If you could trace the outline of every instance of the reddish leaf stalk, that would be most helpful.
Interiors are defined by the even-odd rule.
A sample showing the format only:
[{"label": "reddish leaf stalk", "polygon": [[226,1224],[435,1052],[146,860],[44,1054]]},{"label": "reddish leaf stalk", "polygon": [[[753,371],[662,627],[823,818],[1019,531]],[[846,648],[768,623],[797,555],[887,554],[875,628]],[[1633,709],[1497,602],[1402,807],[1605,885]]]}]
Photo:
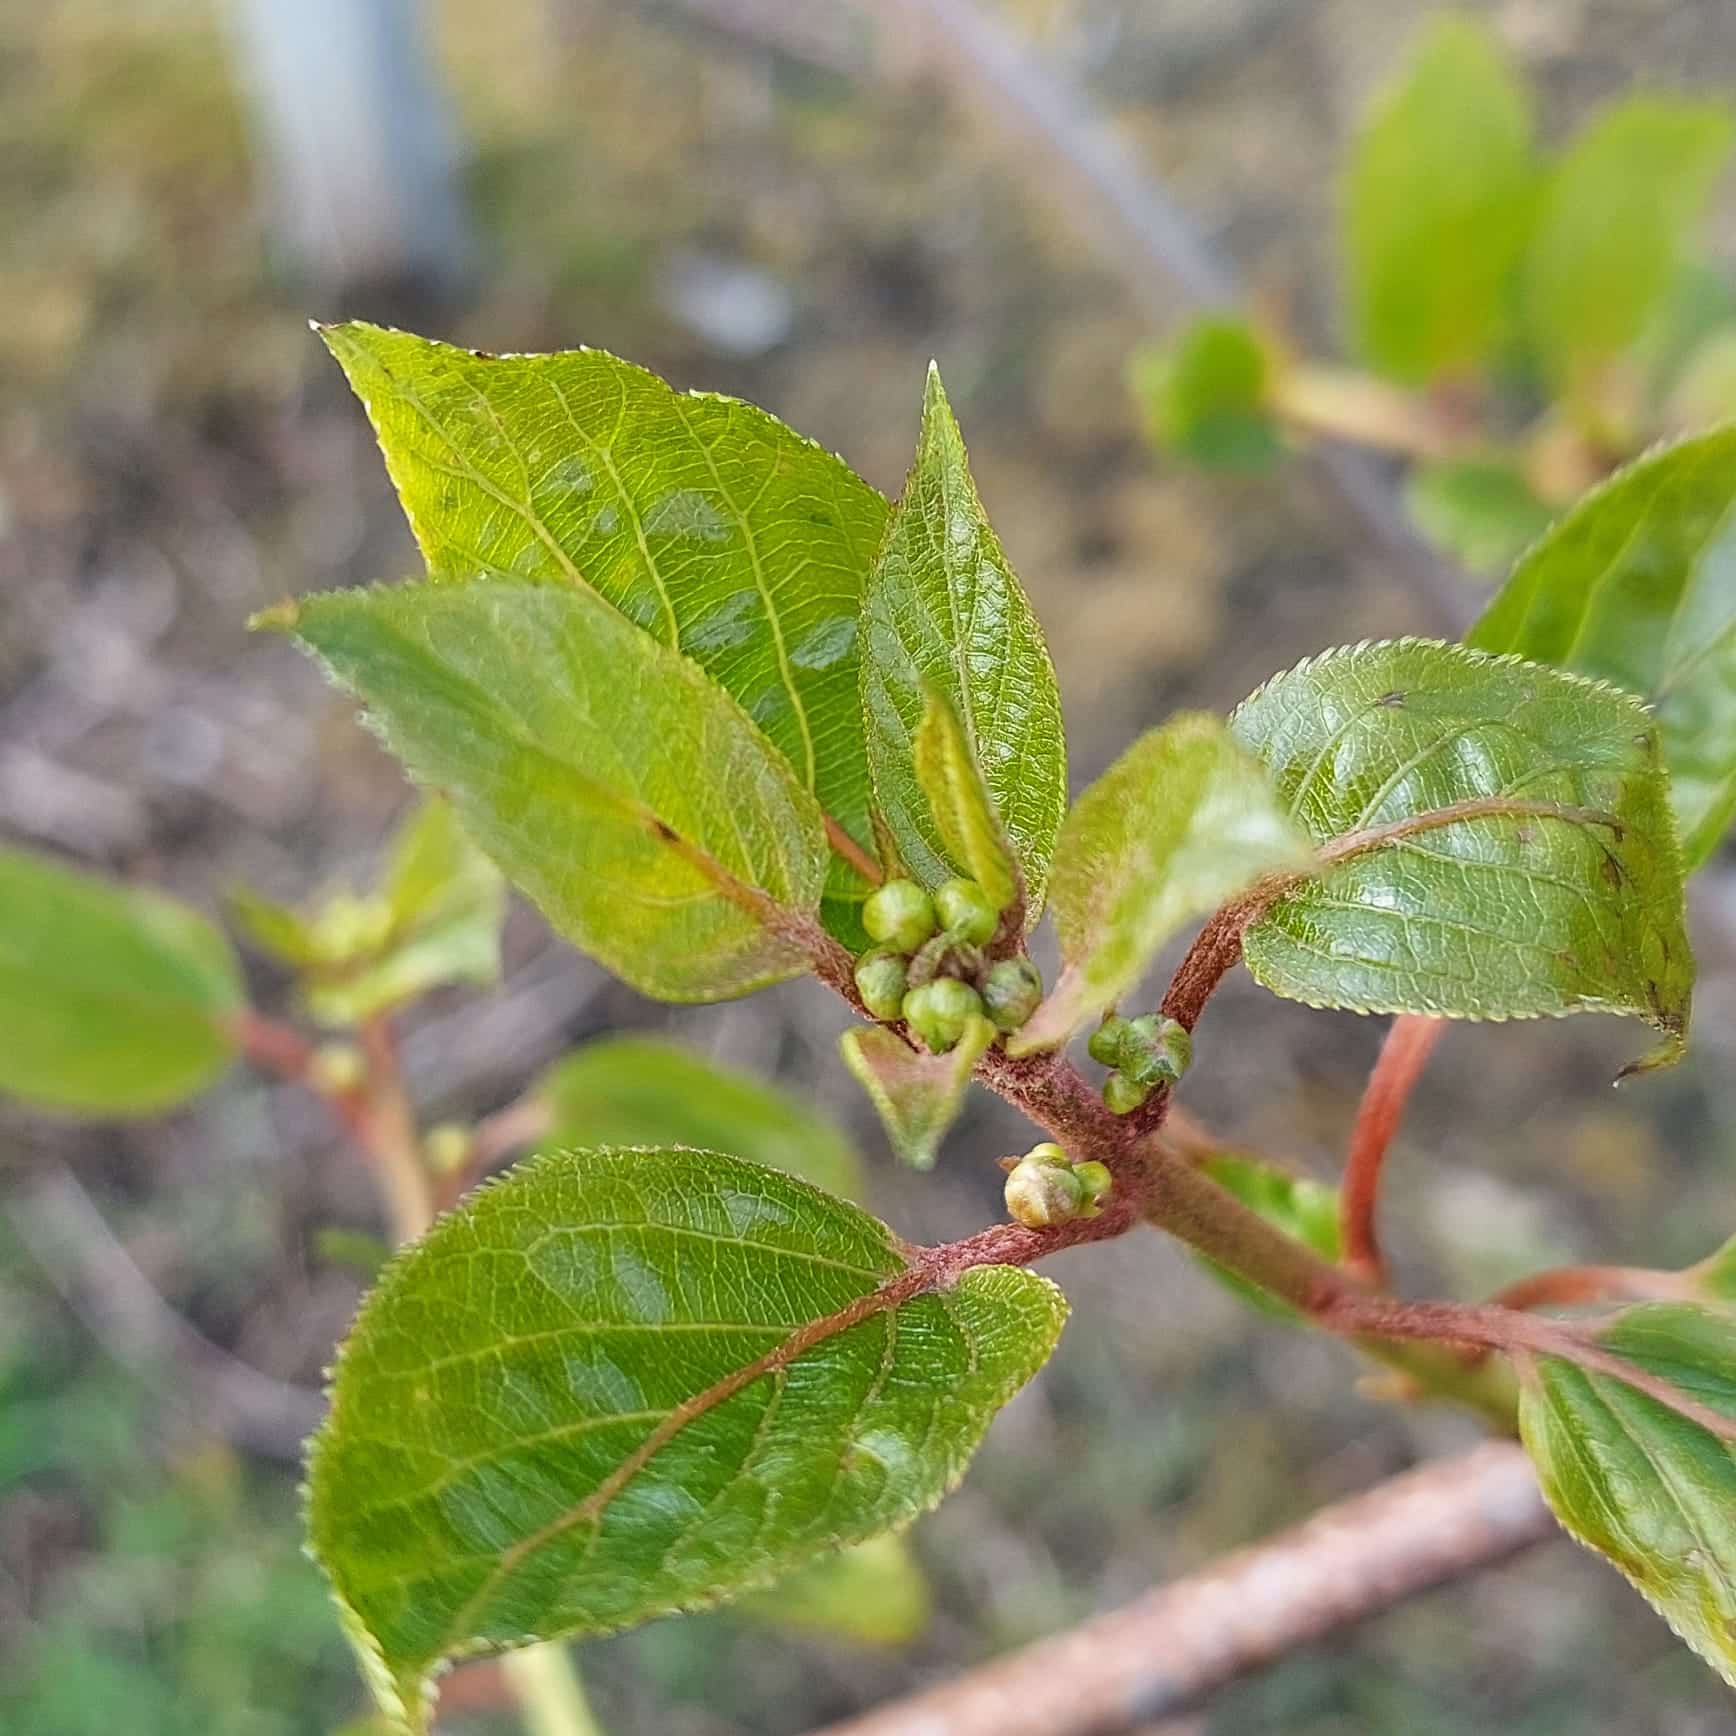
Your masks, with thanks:
[{"label": "reddish leaf stalk", "polygon": [[1347,1269],[1370,1283],[1385,1285],[1387,1274],[1376,1231],[1377,1202],[1384,1159],[1412,1091],[1445,1027],[1441,1020],[1415,1015],[1400,1015],[1391,1025],[1363,1096],[1353,1131],[1342,1183],[1340,1209],[1342,1259]]}]

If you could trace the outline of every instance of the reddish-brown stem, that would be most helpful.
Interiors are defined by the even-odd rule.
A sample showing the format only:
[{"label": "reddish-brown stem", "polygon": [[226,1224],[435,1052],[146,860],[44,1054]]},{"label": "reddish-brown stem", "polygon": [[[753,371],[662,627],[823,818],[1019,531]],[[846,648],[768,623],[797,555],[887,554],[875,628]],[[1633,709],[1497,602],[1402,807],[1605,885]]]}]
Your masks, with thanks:
[{"label": "reddish-brown stem", "polygon": [[1582,1265],[1554,1268],[1526,1275],[1501,1289],[1490,1298],[1490,1305],[1518,1310],[1619,1301],[1682,1300],[1693,1296],[1693,1284],[1685,1273],[1623,1266]]},{"label": "reddish-brown stem", "polygon": [[849,834],[830,814],[824,817],[825,832],[831,848],[870,883],[877,886],[883,883],[884,875],[880,866]]},{"label": "reddish-brown stem", "polygon": [[1253,895],[1222,907],[1203,927],[1177,969],[1162,1002],[1161,1011],[1192,1031],[1213,991],[1241,957],[1243,932],[1264,901]]},{"label": "reddish-brown stem", "polygon": [[1341,1189],[1340,1212],[1342,1260],[1348,1269],[1373,1285],[1386,1283],[1386,1267],[1378,1242],[1376,1219],[1379,1188],[1384,1159],[1411,1093],[1445,1027],[1443,1021],[1417,1015],[1399,1015],[1391,1025],[1364,1092],[1353,1129]]}]

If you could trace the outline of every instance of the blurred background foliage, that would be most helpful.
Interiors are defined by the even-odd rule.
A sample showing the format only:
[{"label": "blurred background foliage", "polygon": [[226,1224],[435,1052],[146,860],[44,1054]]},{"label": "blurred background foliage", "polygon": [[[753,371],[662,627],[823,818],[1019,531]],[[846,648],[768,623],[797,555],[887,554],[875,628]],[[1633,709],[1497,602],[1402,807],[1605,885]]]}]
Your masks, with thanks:
[{"label": "blurred background foliage", "polygon": [[[924,363],[941,358],[988,507],[1048,629],[1067,707],[1075,786],[1097,773],[1132,732],[1182,704],[1226,708],[1270,672],[1325,644],[1402,631],[1458,632],[1480,593],[1375,545],[1310,467],[1221,478],[1152,455],[1127,360],[1190,310],[1081,215],[1067,171],[993,103],[928,4],[761,6],[742,0],[445,0],[420,12],[434,75],[450,100],[470,233],[461,291],[299,280],[279,238],[227,14],[208,0],[61,0],[0,16],[0,825],[7,835],[216,907],[237,879],[293,904],[360,880],[407,804],[398,775],[298,658],[243,634],[246,615],[284,594],[408,573],[414,553],[359,413],[303,321],[354,313],[394,319],[498,350],[589,342],[766,405],[895,491],[913,443]],[[0,1118],[0,1726],[35,1736],[127,1731],[329,1732],[361,1714],[361,1693],[297,1537],[293,1430],[228,1428],[127,1299],[132,1267],[214,1348],[292,1388],[313,1388],[360,1291],[377,1217],[367,1178],[296,1095],[236,1073],[191,1113],[125,1128]],[[656,1625],[579,1653],[603,1727],[702,1736],[797,1731],[1103,1608],[1475,1432],[1465,1420],[1374,1403],[1339,1350],[1245,1311],[1155,1237],[1055,1261],[1076,1310],[1058,1358],[998,1424],[963,1490],[913,1534],[932,1606],[919,1635],[891,1647],[797,1633],[725,1612]],[[1583,1257],[1682,1263],[1730,1231],[1736,1148],[1736,884],[1726,863],[1701,876],[1699,1022],[1686,1066],[1612,1095],[1629,1036],[1596,1023],[1456,1030],[1417,1096],[1394,1162],[1388,1238],[1405,1281],[1475,1294],[1531,1266]],[[1411,0],[982,0],[1046,75],[1081,89],[1130,154],[1317,354],[1341,347],[1335,178],[1359,118],[1437,8]],[[1390,1615],[1226,1694],[1187,1728],[1215,1733],[1487,1730],[1692,1736],[1730,1727],[1725,1694],[1608,1572],[1562,1542]],[[874,1209],[919,1239],[963,1234],[998,1212],[997,1155],[1029,1140],[995,1103],[977,1102],[931,1177],[898,1172],[835,1055],[843,1013],[812,984],[725,1009],[654,1008],[549,939],[515,907],[501,995],[441,991],[405,1023],[409,1074],[429,1118],[467,1119],[504,1103],[564,1051],[601,1032],[657,1033],[786,1086],[853,1133]],[[1496,0],[1475,7],[1533,86],[1541,138],[1558,144],[1610,97],[1643,85],[1725,101],[1736,76],[1736,25],[1724,0]],[[1237,1141],[1331,1176],[1379,1026],[1272,1001],[1239,982],[1204,1024],[1186,1102]],[[453,1732],[511,1728],[487,1668],[454,1678]],[[1727,277],[1736,236],[1736,186],[1715,189],[1701,251]],[[116,1239],[66,1233],[69,1169]]]}]

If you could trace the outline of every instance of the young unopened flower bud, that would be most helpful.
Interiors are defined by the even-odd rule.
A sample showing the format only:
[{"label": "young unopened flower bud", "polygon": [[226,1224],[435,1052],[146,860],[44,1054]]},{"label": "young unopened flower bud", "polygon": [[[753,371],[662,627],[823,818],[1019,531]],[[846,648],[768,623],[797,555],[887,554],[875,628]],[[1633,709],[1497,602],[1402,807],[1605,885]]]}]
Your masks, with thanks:
[{"label": "young unopened flower bud", "polygon": [[942,1053],[951,1049],[958,1043],[971,1019],[982,1014],[982,1001],[975,990],[957,979],[942,977],[909,991],[902,1002],[903,1016],[913,1031],[933,1053]]},{"label": "young unopened flower bud", "polygon": [[1073,1166],[1073,1174],[1083,1191],[1084,1202],[1080,1215],[1091,1218],[1100,1214],[1102,1201],[1112,1192],[1113,1178],[1107,1166],[1100,1162],[1090,1161]]},{"label": "young unopened flower bud", "polygon": [[1109,1074],[1103,1084],[1102,1095],[1105,1105],[1116,1115],[1127,1115],[1139,1107],[1149,1095],[1149,1088],[1136,1084],[1117,1070]]},{"label": "young unopened flower bud", "polygon": [[366,1065],[361,1052],[351,1043],[331,1042],[319,1045],[308,1062],[308,1083],[318,1092],[328,1095],[337,1095],[358,1089],[366,1077]]},{"label": "young unopened flower bud", "polygon": [[1007,1176],[1004,1192],[1006,1207],[1012,1219],[1029,1228],[1043,1228],[1066,1222],[1080,1215],[1087,1202],[1084,1187],[1071,1167],[1039,1159],[1033,1154],[1020,1161]]},{"label": "young unopened flower bud", "polygon": [[1119,1064],[1121,1045],[1131,1028],[1131,1021],[1118,1015],[1111,1015],[1105,1019],[1088,1041],[1087,1050],[1091,1058],[1104,1066],[1115,1067]]},{"label": "young unopened flower bud", "polygon": [[1186,1072],[1192,1057],[1191,1035],[1177,1020],[1150,1013],[1134,1020],[1120,1045],[1118,1064],[1121,1071],[1132,1083],[1148,1089],[1176,1084]]},{"label": "young unopened flower bud", "polygon": [[1016,1031],[1026,1023],[1041,1001],[1043,989],[1042,978],[1035,965],[1025,958],[1013,958],[1000,961],[991,967],[983,981],[982,995],[987,1015],[999,1030],[1006,1032]]},{"label": "young unopened flower bud", "polygon": [[422,1156],[427,1167],[436,1175],[451,1175],[460,1170],[469,1160],[474,1144],[474,1136],[471,1127],[455,1122],[442,1122],[428,1129],[422,1141]]},{"label": "young unopened flower bud", "polygon": [[943,929],[957,938],[978,945],[985,944],[994,936],[1000,915],[976,880],[954,877],[943,883],[934,893],[934,905]]},{"label": "young unopened flower bud", "polygon": [[854,975],[857,988],[866,1009],[874,1019],[889,1021],[899,1017],[907,986],[907,966],[902,956],[888,948],[881,947],[865,952],[856,965]]},{"label": "young unopened flower bud", "polygon": [[913,954],[936,930],[936,913],[933,900],[915,881],[900,878],[888,881],[871,894],[863,905],[863,924],[872,939],[904,955]]}]

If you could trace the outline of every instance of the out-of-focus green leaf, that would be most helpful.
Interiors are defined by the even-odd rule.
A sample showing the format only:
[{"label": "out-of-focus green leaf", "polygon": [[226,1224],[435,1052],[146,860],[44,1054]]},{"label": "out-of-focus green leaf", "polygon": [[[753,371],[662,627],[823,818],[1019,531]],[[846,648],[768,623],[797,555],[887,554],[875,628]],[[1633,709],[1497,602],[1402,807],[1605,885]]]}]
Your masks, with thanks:
[{"label": "out-of-focus green leaf", "polygon": [[[1612,1562],[1690,1646],[1732,1685],[1736,1685],[1736,1444],[1618,1379],[1556,1358],[1542,1356],[1521,1388],[1520,1429],[1550,1506],[1569,1532]],[[1629,1309],[1598,1334],[1600,1344],[1720,1416],[1736,1421],[1736,1317],[1722,1309],[1658,1302]]]},{"label": "out-of-focus green leaf", "polygon": [[997,911],[1009,907],[1018,889],[1010,847],[956,714],[942,693],[931,691],[913,740],[913,762],[918,781],[926,795],[937,833],[958,873],[975,879]]},{"label": "out-of-focus green leaf", "polygon": [[[839,460],[754,406],[713,394],[677,393],[653,374],[598,350],[493,357],[354,321],[324,328],[323,336],[365,404],[432,577],[441,582],[504,575],[588,587],[668,646],[689,655],[731,693],[794,767],[799,781],[860,846],[870,850],[869,777],[858,698],[859,620],[866,577],[885,526],[887,503]],[[839,858],[831,864],[826,920],[847,944],[862,944],[856,910],[869,886]]]},{"label": "out-of-focus green leaf", "polygon": [[1550,525],[1551,511],[1532,491],[1521,470],[1509,460],[1491,457],[1433,461],[1418,465],[1407,477],[1405,492],[1407,509],[1425,536],[1474,573],[1501,574]]},{"label": "out-of-focus green leaf", "polygon": [[1664,413],[1674,427],[1692,430],[1729,423],[1736,418],[1736,322],[1708,336],[1686,361],[1675,382]]},{"label": "out-of-focus green leaf", "polygon": [[1656,96],[1634,96],[1603,110],[1574,142],[1550,180],[1524,267],[1523,304],[1529,338],[1553,387],[1570,396],[1592,392],[1601,369],[1636,343],[1675,278],[1689,233],[1706,204],[1731,145],[1732,119],[1723,106]]},{"label": "out-of-focus green leaf", "polygon": [[1482,22],[1451,12],[1434,18],[1406,71],[1376,104],[1347,164],[1344,186],[1345,250],[1351,323],[1357,349],[1378,370],[1409,385],[1483,366],[1502,336],[1509,281],[1533,223],[1537,181],[1526,92],[1496,40]]},{"label": "out-of-focus green leaf", "polygon": [[1247,321],[1217,314],[1197,317],[1171,343],[1145,346],[1135,353],[1130,368],[1130,383],[1154,445],[1214,469],[1253,471],[1269,468],[1283,452],[1282,437],[1267,402],[1273,368],[1265,346]]},{"label": "out-of-focus green leaf", "polygon": [[390,1266],[347,1339],[309,1469],[309,1535],[383,1709],[408,1731],[427,1729],[429,1684],[441,1661],[546,1638],[607,1631],[762,1585],[828,1550],[901,1527],[954,1486],[993,1415],[1049,1356],[1066,1306],[1048,1281],[1014,1267],[977,1267],[943,1290],[886,1289],[910,1280],[905,1254],[884,1224],[798,1180],[725,1155],[678,1150],[545,1153],[483,1190]]},{"label": "out-of-focus green leaf", "polygon": [[831,1556],[816,1559],[761,1591],[748,1594],[733,1607],[737,1615],[781,1627],[805,1630],[875,1646],[896,1647],[917,1639],[929,1623],[932,1601],[928,1582],[904,1537],[884,1534]]},{"label": "out-of-focus green leaf", "polygon": [[311,1013],[324,1024],[351,1024],[447,983],[489,984],[499,979],[500,965],[499,935],[505,912],[505,883],[493,863],[465,834],[450,803],[430,796],[408,818],[396,839],[378,902],[386,922],[380,941],[351,957],[321,960],[302,984]]},{"label": "out-of-focus green leaf", "polygon": [[1022,1054],[1064,1043],[1079,1026],[1136,986],[1158,949],[1188,920],[1214,910],[1270,872],[1307,873],[1314,862],[1311,841],[1284,809],[1262,764],[1233,738],[1222,720],[1205,714],[1183,714],[1143,736],[1080,797],[1063,824],[1050,885],[1063,969],[1052,993],[1009,1042],[1009,1053]]},{"label": "out-of-focus green leaf", "polygon": [[1655,710],[1688,867],[1696,867],[1712,853],[1736,812],[1736,427],[1727,427],[1650,453],[1589,494],[1528,553],[1468,636],[1468,643],[1487,650],[1515,653],[1614,682],[1649,700]]},{"label": "out-of-focus green leaf", "polygon": [[[1668,396],[1692,360],[1704,346],[1736,325],[1736,289],[1725,270],[1711,263],[1691,257],[1682,263],[1651,315],[1632,352],[1653,403]],[[1735,405],[1705,419],[1709,422],[1725,421],[1736,413]]]},{"label": "out-of-focus green leaf", "polygon": [[1059,697],[1041,629],[985,515],[970,474],[964,444],[936,370],[930,367],[917,454],[868,585],[861,693],[876,800],[904,861],[917,879],[932,887],[953,874],[949,852],[915,771],[913,743],[933,691],[951,705],[1023,872],[1030,921],[1040,914],[1050,858],[1065,803],[1065,758]]},{"label": "out-of-focus green leaf", "polygon": [[1596,1010],[1640,1016],[1665,1036],[1650,1065],[1678,1057],[1688,1018],[1694,967],[1685,932],[1681,859],[1655,727],[1638,701],[1616,689],[1531,663],[1431,641],[1403,640],[1331,650],[1272,679],[1235,712],[1233,733],[1265,763],[1286,806],[1333,864],[1268,907],[1246,930],[1243,953],[1250,972],[1273,992],[1317,1006],[1499,1020]]},{"label": "out-of-focus green leaf", "polygon": [[933,1168],[941,1142],[960,1110],[976,1064],[992,1045],[997,1031],[985,1017],[974,1018],[955,1047],[943,1055],[912,1047],[892,1029],[877,1025],[851,1028],[841,1039],[842,1059],[872,1100],[897,1155],[917,1170]]},{"label": "out-of-focus green leaf", "polygon": [[534,1091],[550,1119],[542,1146],[683,1146],[726,1151],[755,1163],[785,1171],[847,1198],[862,1193],[859,1154],[833,1122],[790,1094],[705,1060],[674,1044],[654,1039],[622,1036],[600,1039],[552,1064]]},{"label": "out-of-focus green leaf", "polygon": [[84,1114],[144,1114],[170,1108],[211,1085],[237,1052],[228,1024],[246,1005],[238,966],[224,937],[200,915],[178,902],[148,891],[111,884],[27,851],[0,850],[0,1090],[40,1108]]},{"label": "out-of-focus green leaf", "polygon": [[[1340,1256],[1339,1202],[1337,1188],[1287,1172],[1259,1159],[1237,1152],[1220,1150],[1204,1160],[1199,1168],[1238,1200],[1330,1262],[1336,1263]],[[1209,1258],[1201,1257],[1201,1264],[1240,1298],[1261,1311],[1282,1319],[1296,1319],[1296,1311],[1288,1304]]]},{"label": "out-of-focus green leaf", "polygon": [[1732,1237],[1710,1256],[1691,1269],[1687,1275],[1695,1293],[1707,1299],[1729,1304],[1736,1303],[1736,1237]]},{"label": "out-of-focus green leaf", "polygon": [[235,884],[224,895],[225,908],[235,927],[262,952],[286,965],[298,968],[312,963],[319,958],[321,950],[312,931],[312,924],[292,907],[270,899],[248,886]]},{"label": "out-of-focus green leaf", "polygon": [[287,627],[367,704],[370,720],[415,779],[447,793],[472,836],[563,933],[646,993],[672,1000],[718,1000],[800,972],[806,961],[786,925],[815,913],[826,876],[826,846],[819,806],[737,703],[692,662],[662,646],[585,588],[489,579],[462,586],[413,585],[311,597],[265,623]]}]

